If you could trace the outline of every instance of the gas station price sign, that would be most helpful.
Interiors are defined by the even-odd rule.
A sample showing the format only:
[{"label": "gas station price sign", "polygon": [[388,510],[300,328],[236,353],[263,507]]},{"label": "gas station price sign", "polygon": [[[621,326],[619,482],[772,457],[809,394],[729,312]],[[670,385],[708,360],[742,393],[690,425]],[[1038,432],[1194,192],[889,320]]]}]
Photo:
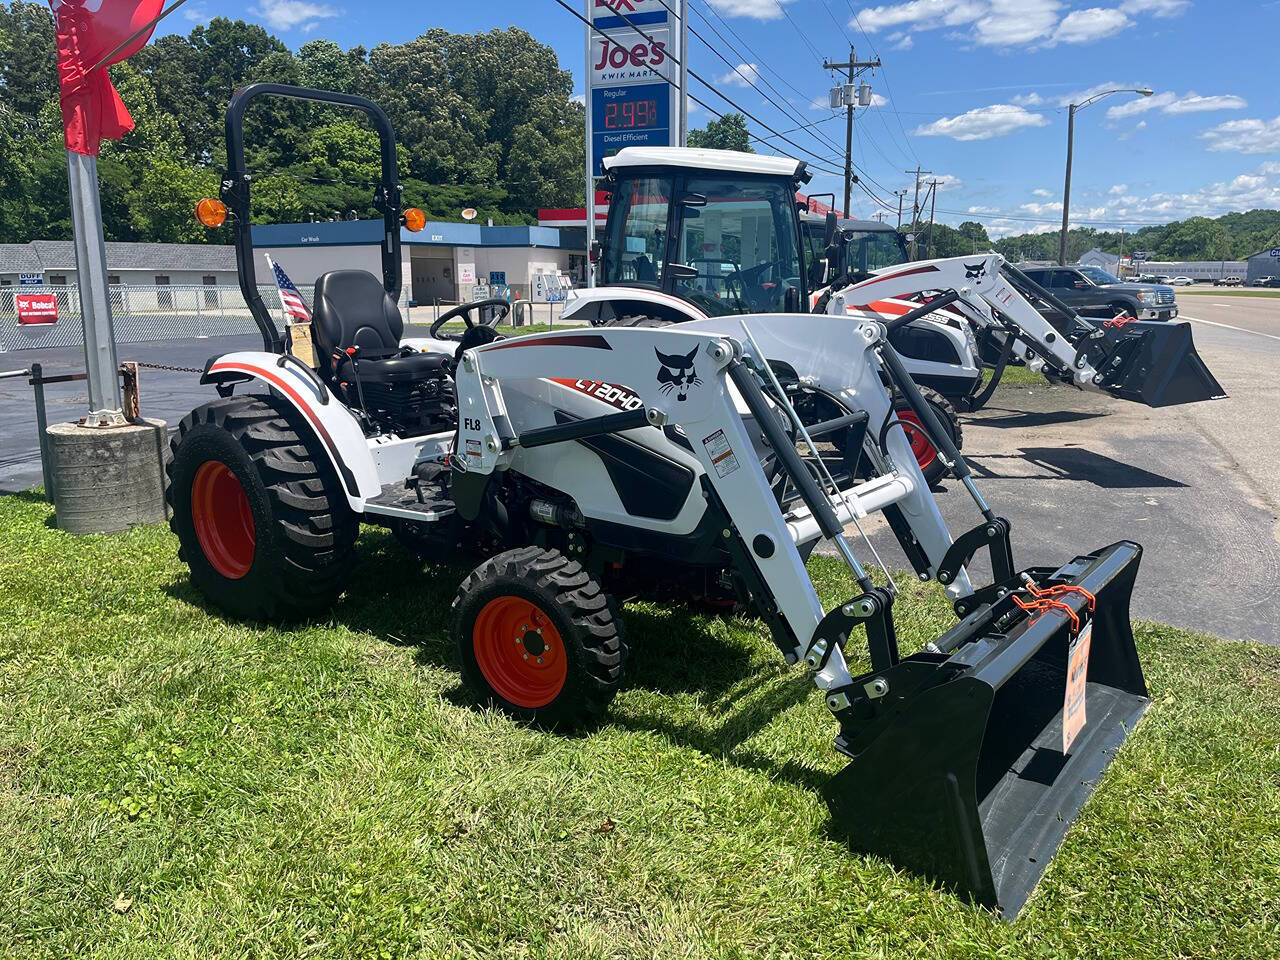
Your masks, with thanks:
[{"label": "gas station price sign", "polygon": [[648,83],[592,89],[592,156],[595,176],[603,176],[602,161],[627,146],[668,146],[671,141],[671,99],[669,86],[664,83]]}]

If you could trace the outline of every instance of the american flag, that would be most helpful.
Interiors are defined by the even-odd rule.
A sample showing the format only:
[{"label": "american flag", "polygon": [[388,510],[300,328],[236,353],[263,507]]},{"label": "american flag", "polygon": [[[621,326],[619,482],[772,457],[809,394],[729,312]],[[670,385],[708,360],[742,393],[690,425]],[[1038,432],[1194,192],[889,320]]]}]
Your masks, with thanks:
[{"label": "american flag", "polygon": [[312,318],[306,303],[294,284],[282,268],[267,255],[285,312],[293,323],[301,323],[310,322]]}]

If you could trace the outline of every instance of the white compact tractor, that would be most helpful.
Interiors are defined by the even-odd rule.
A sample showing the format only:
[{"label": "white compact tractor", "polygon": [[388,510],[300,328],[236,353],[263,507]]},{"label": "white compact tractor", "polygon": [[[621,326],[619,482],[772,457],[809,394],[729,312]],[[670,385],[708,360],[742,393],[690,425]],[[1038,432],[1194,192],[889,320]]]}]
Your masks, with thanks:
[{"label": "white compact tractor", "polygon": [[[1008,522],[990,508],[875,317],[798,312],[804,290],[768,274],[686,274],[693,286],[679,298],[645,288],[642,304],[664,303],[687,320],[689,297],[710,304],[729,282],[754,309],[672,324],[585,328],[506,339],[476,324],[455,338],[404,341],[399,312],[401,217],[393,135],[383,111],[363,98],[276,85],[258,85],[238,92],[228,110],[228,162],[221,193],[233,218],[242,287],[264,336],[264,349],[214,357],[203,377],[221,396],[186,417],[174,442],[169,493],[175,530],[196,587],[233,615],[254,618],[320,616],[348,582],[359,524],[391,526],[415,542],[433,542],[438,561],[484,556],[458,588],[451,625],[462,675],[478,698],[530,723],[577,725],[600,719],[623,680],[627,655],[618,602],[656,594],[737,602],[766,626],[784,658],[808,671],[832,717],[835,746],[850,762],[826,790],[834,821],[854,846],[935,878],[1010,918],[1020,909],[1122,741],[1149,705],[1127,610],[1142,548],[1122,541],[1054,565],[1019,568],[1012,558]],[[382,278],[347,269],[317,281],[311,331],[321,359],[315,370],[291,351],[256,295],[240,122],[247,103],[266,94],[356,107],[371,117],[382,139],[383,171],[377,201],[386,222]],[[891,524],[917,577],[941,584],[955,605],[956,624],[918,652],[899,651],[894,628],[895,579],[887,569],[875,581],[844,533],[878,512]],[[899,395],[974,500],[976,525],[954,540],[943,524],[890,395]],[[851,573],[848,598],[827,610],[805,568],[809,552],[822,540],[833,544]],[[786,232],[741,233],[735,264]],[[988,558],[993,581],[976,586],[968,569],[979,551]],[[708,209],[712,197],[684,188],[682,209]],[[778,176],[779,206],[794,218],[789,181]]]},{"label": "white compact tractor", "polygon": [[[1049,379],[1160,407],[1224,396],[1224,392],[1195,352],[1189,325],[1116,319],[1088,321],[996,254],[909,263],[895,230],[838,220],[830,213],[820,226],[800,212],[794,196],[810,177],[802,161],[727,151],[628,147],[604,162],[611,199],[608,217],[597,251],[600,285],[581,292],[566,309],[564,317],[597,325],[686,322],[708,317],[756,313],[829,313],[887,321],[888,336],[953,445],[960,448],[961,430],[956,411],[975,412],[989,400],[1012,356]],[[943,477],[947,465],[900,395],[894,402],[926,477],[932,482]],[[992,371],[984,380],[984,354]]]}]

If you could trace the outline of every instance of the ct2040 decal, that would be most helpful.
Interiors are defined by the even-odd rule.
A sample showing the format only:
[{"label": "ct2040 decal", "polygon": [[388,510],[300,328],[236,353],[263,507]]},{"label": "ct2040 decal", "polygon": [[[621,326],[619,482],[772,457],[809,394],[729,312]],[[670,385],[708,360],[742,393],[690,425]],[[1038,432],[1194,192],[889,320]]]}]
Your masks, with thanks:
[{"label": "ct2040 decal", "polygon": [[550,378],[553,382],[604,402],[622,411],[630,411],[643,406],[643,400],[627,387],[616,385],[601,380]]}]

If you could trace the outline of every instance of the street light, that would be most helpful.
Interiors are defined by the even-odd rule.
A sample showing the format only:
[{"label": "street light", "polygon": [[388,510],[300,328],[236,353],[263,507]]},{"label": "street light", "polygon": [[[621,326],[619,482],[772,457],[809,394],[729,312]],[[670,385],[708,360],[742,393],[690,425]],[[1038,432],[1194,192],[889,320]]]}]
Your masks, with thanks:
[{"label": "street light", "polygon": [[1066,259],[1068,230],[1073,148],[1074,118],[1077,111],[1102,98],[1117,93],[1134,93],[1146,97],[1152,96],[1153,90],[1149,88],[1117,88],[1098,93],[1079,104],[1069,104],[1069,115],[1065,182],[1063,208],[1063,220],[1060,240],[1059,263],[1065,266]]}]

